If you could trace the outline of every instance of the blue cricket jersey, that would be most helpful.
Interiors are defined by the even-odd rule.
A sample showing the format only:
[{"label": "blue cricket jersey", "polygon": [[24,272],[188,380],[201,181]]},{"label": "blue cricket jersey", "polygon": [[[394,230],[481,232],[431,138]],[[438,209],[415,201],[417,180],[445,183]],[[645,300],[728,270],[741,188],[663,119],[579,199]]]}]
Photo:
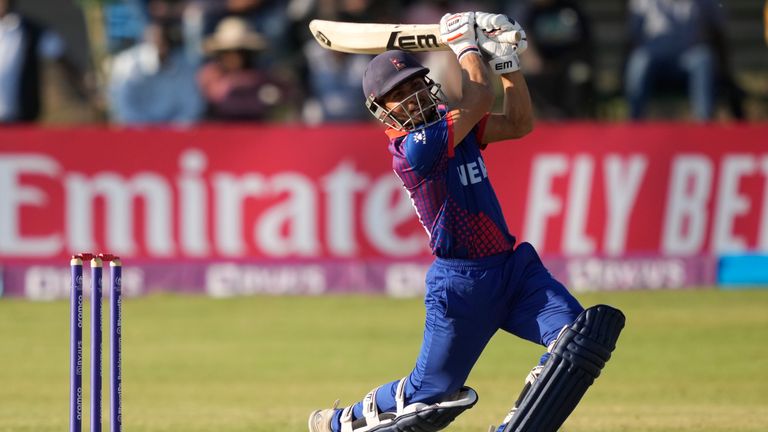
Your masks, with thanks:
[{"label": "blue cricket jersey", "polygon": [[420,221],[430,236],[430,246],[434,255],[443,258],[475,259],[512,250],[516,239],[509,232],[498,200],[489,180],[487,170],[480,151],[482,147],[480,141],[487,116],[454,148],[451,144],[453,140],[453,126],[451,116],[447,115],[442,120],[430,126],[406,134],[391,130],[387,131],[390,138],[389,149],[393,156],[393,168],[408,192],[417,212]]}]

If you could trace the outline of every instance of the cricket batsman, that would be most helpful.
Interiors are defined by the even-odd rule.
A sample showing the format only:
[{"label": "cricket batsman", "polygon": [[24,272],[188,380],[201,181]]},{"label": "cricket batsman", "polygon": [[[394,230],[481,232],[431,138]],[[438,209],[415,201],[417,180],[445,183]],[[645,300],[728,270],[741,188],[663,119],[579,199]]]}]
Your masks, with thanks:
[{"label": "cricket batsman", "polygon": [[[518,243],[508,229],[481,153],[489,144],[522,138],[533,129],[533,114],[528,90],[520,68],[519,56],[528,46],[524,36],[518,43],[499,43],[498,34],[509,31],[524,32],[517,23],[503,15],[474,12],[443,15],[440,23],[441,39],[455,52],[462,70],[462,97],[454,106],[446,107],[440,86],[428,77],[429,70],[404,51],[386,51],[369,62],[362,81],[368,110],[386,126],[394,169],[411,198],[421,223],[429,234],[430,246],[436,258],[427,273],[425,299],[426,316],[422,346],[414,367],[407,376],[376,387],[359,402],[346,407],[317,410],[309,414],[309,432],[434,432],[442,429],[477,402],[478,394],[464,383],[490,338],[500,329],[547,348],[545,353],[526,379],[523,391],[496,431],[554,432],[561,426],[607,362],[624,325],[624,316],[619,310],[603,304],[584,309],[559,281],[553,279],[530,243]],[[489,114],[494,102],[491,72],[500,77],[504,97],[502,112]]]}]

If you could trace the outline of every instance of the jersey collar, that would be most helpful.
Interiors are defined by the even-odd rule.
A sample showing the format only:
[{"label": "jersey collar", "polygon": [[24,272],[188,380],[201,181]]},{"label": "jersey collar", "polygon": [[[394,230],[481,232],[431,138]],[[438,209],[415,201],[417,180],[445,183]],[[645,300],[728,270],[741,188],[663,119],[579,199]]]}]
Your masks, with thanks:
[{"label": "jersey collar", "polygon": [[410,132],[406,131],[397,130],[393,128],[389,128],[385,130],[386,135],[391,139],[395,139],[406,135]]}]

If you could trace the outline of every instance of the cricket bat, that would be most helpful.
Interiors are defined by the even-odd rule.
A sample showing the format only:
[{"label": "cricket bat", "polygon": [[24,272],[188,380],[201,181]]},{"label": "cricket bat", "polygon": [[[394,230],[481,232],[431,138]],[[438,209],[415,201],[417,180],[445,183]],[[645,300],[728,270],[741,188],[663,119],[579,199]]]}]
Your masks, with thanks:
[{"label": "cricket bat", "polygon": [[[309,28],[314,37],[324,48],[336,51],[358,54],[378,54],[388,50],[398,49],[405,51],[425,51],[448,50],[448,46],[441,42],[439,24],[394,24],[341,22],[315,19],[310,22]],[[521,33],[514,31],[502,33],[499,37],[500,42],[514,43],[521,41]]]}]

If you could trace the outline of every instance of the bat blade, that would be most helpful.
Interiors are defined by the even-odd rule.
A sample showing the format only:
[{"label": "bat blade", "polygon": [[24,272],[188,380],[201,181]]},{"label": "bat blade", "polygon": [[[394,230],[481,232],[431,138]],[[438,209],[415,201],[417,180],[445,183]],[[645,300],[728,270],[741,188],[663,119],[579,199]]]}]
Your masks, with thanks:
[{"label": "bat blade", "polygon": [[[378,54],[388,50],[396,49],[415,52],[445,50],[449,49],[441,40],[439,25],[435,24],[393,24],[340,22],[315,19],[310,22],[309,27],[312,34],[321,46],[327,49],[348,53],[365,54]],[[497,41],[507,43],[515,43],[521,40],[521,33],[516,31],[508,31],[498,35]]]},{"label": "bat blade", "polygon": [[341,22],[322,20],[312,20],[309,25],[310,31],[320,45],[327,49],[348,53],[365,54],[377,54],[388,50],[397,49],[407,51],[426,51],[445,50],[449,48],[440,42],[439,24],[377,24]]}]

